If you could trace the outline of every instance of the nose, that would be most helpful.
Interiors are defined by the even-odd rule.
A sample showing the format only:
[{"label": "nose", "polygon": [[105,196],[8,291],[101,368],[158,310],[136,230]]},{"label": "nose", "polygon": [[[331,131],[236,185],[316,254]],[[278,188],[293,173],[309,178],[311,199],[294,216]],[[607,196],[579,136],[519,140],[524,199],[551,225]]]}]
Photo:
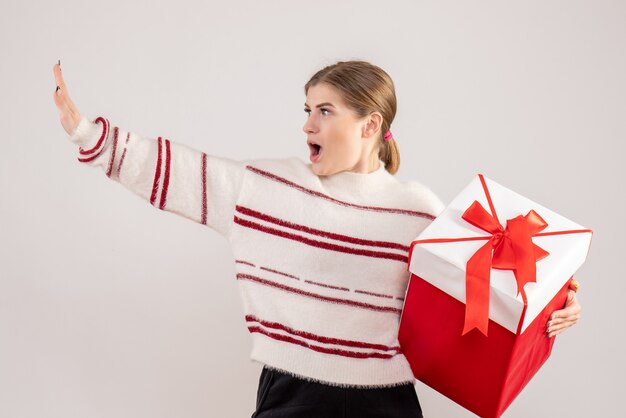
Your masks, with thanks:
[{"label": "nose", "polygon": [[315,132],[316,130],[317,129],[312,117],[309,116],[303,126],[303,131],[308,134],[311,133]]}]

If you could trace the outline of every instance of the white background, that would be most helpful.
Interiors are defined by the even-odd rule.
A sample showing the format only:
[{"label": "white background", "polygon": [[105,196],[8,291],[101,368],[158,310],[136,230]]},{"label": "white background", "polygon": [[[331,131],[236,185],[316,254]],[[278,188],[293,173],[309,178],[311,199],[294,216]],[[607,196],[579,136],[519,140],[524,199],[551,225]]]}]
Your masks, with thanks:
[{"label": "white background", "polygon": [[[82,113],[92,119],[103,114],[115,125],[146,136],[164,136],[215,155],[238,159],[297,156],[307,161],[303,84],[319,69],[338,60],[365,59],[385,69],[395,81],[399,110],[392,126],[402,157],[398,179],[422,181],[448,203],[478,172],[596,232],[587,261],[578,272],[582,318],[577,325],[557,337],[552,356],[505,413],[505,417],[623,417],[625,361],[624,292],[624,142],[626,138],[626,4],[621,1],[307,1],[87,1],[32,2],[3,2],[0,6],[0,280],[0,417],[249,417],[254,409],[261,365],[249,361],[250,341],[234,276],[234,262],[226,240],[210,229],[154,208],[97,170],[81,165],[59,122],[52,96],[55,89],[52,67],[60,58],[69,93]],[[419,382],[417,392],[426,418],[475,416]]]}]

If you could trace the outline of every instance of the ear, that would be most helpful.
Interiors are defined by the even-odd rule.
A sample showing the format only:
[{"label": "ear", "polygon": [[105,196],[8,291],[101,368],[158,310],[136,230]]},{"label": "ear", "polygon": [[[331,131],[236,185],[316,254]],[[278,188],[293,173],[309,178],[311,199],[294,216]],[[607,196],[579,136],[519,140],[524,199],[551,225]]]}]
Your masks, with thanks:
[{"label": "ear", "polygon": [[378,112],[373,112],[367,117],[366,122],[364,126],[363,133],[363,137],[367,138],[376,135],[381,128],[383,119],[381,114]]}]

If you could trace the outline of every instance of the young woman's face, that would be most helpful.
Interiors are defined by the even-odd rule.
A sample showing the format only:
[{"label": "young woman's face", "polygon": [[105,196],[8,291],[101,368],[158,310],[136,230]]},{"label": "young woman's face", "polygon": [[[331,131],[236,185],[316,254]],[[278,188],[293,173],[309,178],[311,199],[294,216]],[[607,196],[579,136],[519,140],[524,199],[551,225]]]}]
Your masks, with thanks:
[{"label": "young woman's face", "polygon": [[374,136],[368,137],[365,128],[370,118],[366,117],[359,120],[353,110],[347,107],[338,91],[333,87],[325,83],[319,83],[308,89],[305,106],[305,111],[308,115],[302,130],[307,134],[307,142],[310,152],[311,166],[316,175],[330,175],[341,171],[370,172],[379,167],[377,153],[373,156],[372,149],[376,139]]}]

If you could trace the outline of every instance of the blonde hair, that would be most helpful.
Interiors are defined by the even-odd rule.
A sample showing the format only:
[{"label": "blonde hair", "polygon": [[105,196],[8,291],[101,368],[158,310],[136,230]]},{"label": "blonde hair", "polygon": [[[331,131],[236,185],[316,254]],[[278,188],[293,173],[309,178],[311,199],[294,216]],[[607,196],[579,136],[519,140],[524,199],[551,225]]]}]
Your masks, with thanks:
[{"label": "blonde hair", "polygon": [[309,88],[322,82],[330,85],[337,89],[348,106],[355,111],[360,119],[375,111],[380,112],[383,118],[378,147],[378,158],[384,162],[385,169],[391,174],[395,174],[398,170],[400,163],[400,157],[398,147],[394,137],[386,141],[382,138],[393,122],[396,112],[397,104],[394,85],[390,76],[379,67],[368,62],[360,60],[353,60],[349,61],[341,61],[325,67],[314,74],[304,87],[306,96]]}]

